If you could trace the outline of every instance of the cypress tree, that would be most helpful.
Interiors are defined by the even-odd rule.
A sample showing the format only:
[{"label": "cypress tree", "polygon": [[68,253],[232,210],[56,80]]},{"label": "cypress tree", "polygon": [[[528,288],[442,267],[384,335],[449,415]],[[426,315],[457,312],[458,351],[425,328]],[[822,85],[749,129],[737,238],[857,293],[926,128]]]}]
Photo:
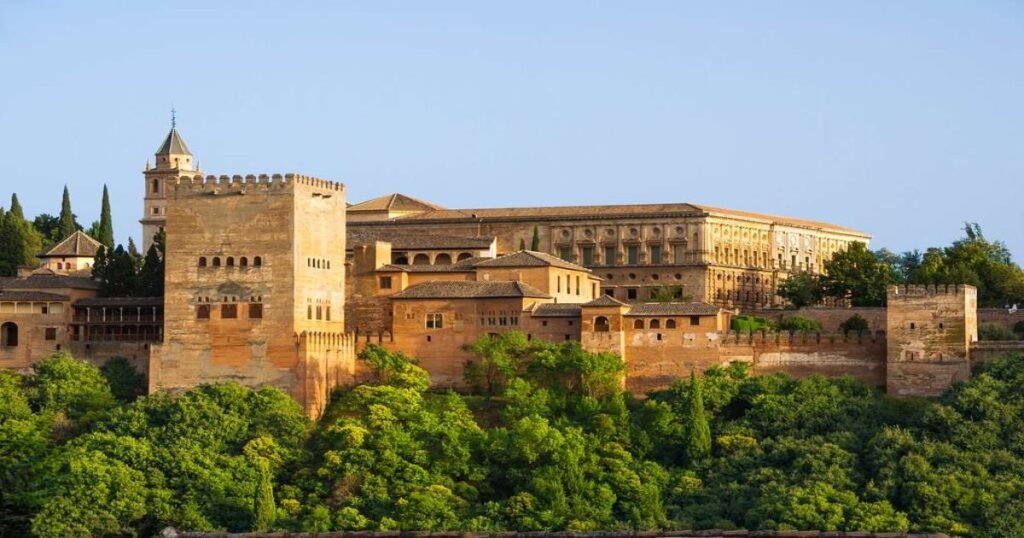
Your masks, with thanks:
[{"label": "cypress tree", "polygon": [[159,252],[156,241],[150,247],[147,252],[138,275],[138,295],[149,297],[162,297],[164,293],[164,264]]},{"label": "cypress tree", "polygon": [[16,193],[12,193],[11,202],[9,213],[19,219],[24,220],[24,215],[22,207],[19,201]]},{"label": "cypress tree", "polygon": [[702,392],[702,380],[696,376],[695,372],[691,372],[689,397],[687,402],[686,417],[686,442],[684,447],[688,464],[693,465],[707,458],[711,451],[711,434],[707,416],[704,408]]},{"label": "cypress tree", "polygon": [[58,236],[57,241],[65,239],[80,229],[76,221],[75,216],[72,212],[69,191],[65,185],[63,192],[61,211],[58,219],[57,234]]},{"label": "cypress tree", "polygon": [[15,246],[21,242],[16,229],[9,224],[14,219],[0,206],[0,276],[16,276],[18,264],[17,260],[18,252]]},{"label": "cypress tree", "polygon": [[134,242],[133,238],[129,237],[128,247],[128,251],[129,255],[136,259],[140,259],[141,255],[137,248],[137,246]]},{"label": "cypress tree", "polygon": [[533,229],[533,233],[531,245],[531,250],[540,252],[541,244],[538,227],[535,225]]},{"label": "cypress tree", "polygon": [[253,531],[266,531],[271,529],[276,519],[276,509],[274,499],[273,488],[270,475],[269,465],[264,461],[260,461],[259,465],[259,479],[257,487],[254,494],[254,503],[253,508],[254,512]]},{"label": "cypress tree", "polygon": [[111,212],[107,185],[104,185],[103,189],[100,220],[99,223],[97,240],[108,248],[113,248],[114,244],[114,237]]},{"label": "cypress tree", "polygon": [[13,228],[8,231],[6,241],[2,247],[11,263],[15,264],[15,268],[24,266],[31,267],[36,266],[36,255],[42,250],[43,238],[24,217],[23,209],[16,194],[12,194],[10,211],[6,215],[7,225]]}]

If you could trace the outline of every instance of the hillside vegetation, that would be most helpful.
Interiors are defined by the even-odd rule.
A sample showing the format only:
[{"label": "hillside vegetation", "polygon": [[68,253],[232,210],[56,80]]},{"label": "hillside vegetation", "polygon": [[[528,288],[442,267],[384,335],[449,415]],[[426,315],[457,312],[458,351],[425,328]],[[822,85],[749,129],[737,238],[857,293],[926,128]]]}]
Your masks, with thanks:
[{"label": "hillside vegetation", "polygon": [[0,536],[150,536],[166,525],[195,530],[495,529],[558,530],[685,528],[753,528],[851,530],[932,530],[979,537],[1024,537],[1024,356],[1007,356],[980,367],[973,378],[934,401],[892,399],[851,378],[749,376],[741,365],[712,370],[642,400],[621,392],[617,379],[623,367],[615,356],[586,353],[578,345],[529,342],[515,332],[478,346],[481,359],[472,370],[482,389],[477,395],[429,392],[427,373],[405,357],[372,347],[363,357],[376,373],[377,382],[338,392],[321,421],[310,422],[291,398],[273,387],[254,390],[230,383],[200,387],[177,397],[161,394],[133,399],[135,377],[111,367],[104,371],[63,355],[41,361],[32,377],[0,372]]}]

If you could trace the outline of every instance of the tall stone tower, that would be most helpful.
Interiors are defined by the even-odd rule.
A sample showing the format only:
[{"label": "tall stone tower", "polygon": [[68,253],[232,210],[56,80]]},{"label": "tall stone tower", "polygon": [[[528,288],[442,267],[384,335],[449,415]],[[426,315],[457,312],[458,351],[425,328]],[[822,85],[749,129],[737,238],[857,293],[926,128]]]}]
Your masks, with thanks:
[{"label": "tall stone tower", "polygon": [[887,349],[887,390],[891,395],[906,396],[937,396],[956,382],[969,378],[971,368],[970,345],[978,340],[977,305],[977,289],[970,285],[901,285],[889,287],[887,291],[887,325],[886,329]]},{"label": "tall stone tower", "polygon": [[164,315],[164,344],[155,347],[150,366],[150,390],[187,389],[200,384],[232,380],[249,386],[274,385],[286,390],[314,417],[322,411],[333,387],[353,381],[354,341],[344,334],[345,266],[345,188],[340,183],[290,174],[269,176],[183,176],[166,179],[166,196],[160,199],[167,209]]},{"label": "tall stone tower", "polygon": [[167,182],[183,174],[190,174],[198,171],[193,162],[193,156],[175,126],[175,121],[172,116],[172,128],[155,154],[155,166],[151,166],[148,160],[144,171],[145,183],[144,210],[143,217],[140,221],[143,227],[143,253],[152,245],[154,236],[159,232],[164,231],[166,224],[166,203]]}]

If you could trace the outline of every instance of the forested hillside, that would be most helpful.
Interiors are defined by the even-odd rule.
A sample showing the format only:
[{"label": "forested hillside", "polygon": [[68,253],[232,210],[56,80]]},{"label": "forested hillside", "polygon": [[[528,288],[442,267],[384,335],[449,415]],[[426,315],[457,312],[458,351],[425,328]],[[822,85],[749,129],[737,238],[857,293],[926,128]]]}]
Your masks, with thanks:
[{"label": "forested hillside", "polygon": [[30,377],[0,372],[0,536],[150,536],[166,525],[195,530],[493,529],[562,530],[681,528],[776,528],[856,530],[933,530],[978,537],[1024,537],[1024,356],[1008,356],[980,367],[971,381],[957,386],[937,401],[894,400],[853,379],[750,377],[740,365],[711,371],[642,400],[619,391],[620,362],[614,356],[585,353],[577,345],[530,342],[512,333],[476,346],[481,359],[470,372],[481,391],[473,396],[427,391],[428,375],[408,359],[372,347],[363,357],[377,374],[375,383],[340,391],[320,422],[309,422],[289,396],[273,388],[251,390],[232,383],[201,387],[180,396],[135,397],[137,378],[118,360],[102,371],[64,355],[46,359]]}]

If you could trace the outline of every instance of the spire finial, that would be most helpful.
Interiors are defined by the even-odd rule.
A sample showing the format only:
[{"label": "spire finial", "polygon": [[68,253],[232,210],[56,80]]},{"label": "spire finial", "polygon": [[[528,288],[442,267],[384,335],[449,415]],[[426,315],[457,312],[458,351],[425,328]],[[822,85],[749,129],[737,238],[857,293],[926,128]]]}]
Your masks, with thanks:
[{"label": "spire finial", "polygon": [[176,111],[172,104],[171,113],[171,119],[172,129],[176,128]]}]

